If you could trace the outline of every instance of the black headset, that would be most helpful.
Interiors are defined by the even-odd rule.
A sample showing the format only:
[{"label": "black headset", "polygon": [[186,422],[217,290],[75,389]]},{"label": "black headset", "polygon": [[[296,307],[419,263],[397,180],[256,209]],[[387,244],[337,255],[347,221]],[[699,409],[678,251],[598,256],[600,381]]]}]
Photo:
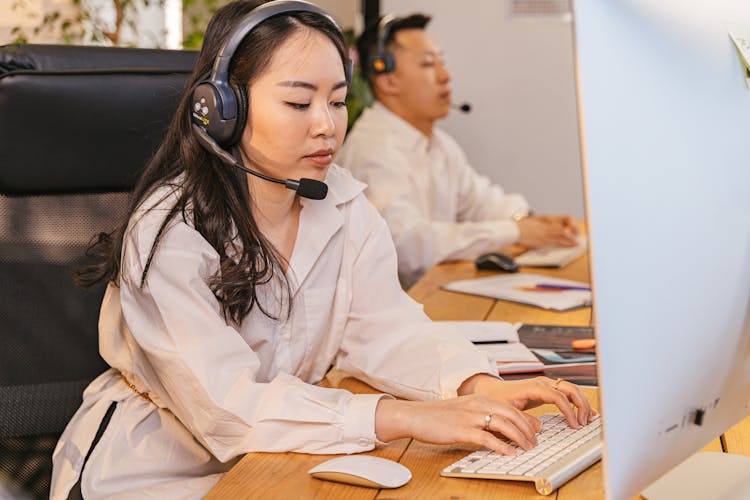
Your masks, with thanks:
[{"label": "black headset", "polygon": [[390,34],[391,28],[393,24],[397,19],[394,15],[389,14],[382,17],[378,23],[377,38],[377,52],[370,57],[369,66],[374,75],[389,73],[395,70],[395,60],[393,56],[387,49],[387,40]]},{"label": "black headset", "polygon": [[[215,142],[224,147],[232,146],[239,141],[247,119],[248,111],[248,99],[246,89],[229,83],[229,69],[232,58],[239,45],[248,34],[259,25],[271,17],[290,12],[312,12],[327,18],[331,23],[340,28],[334,19],[324,10],[305,1],[295,0],[280,0],[264,4],[254,9],[238,22],[237,27],[230,33],[215,60],[210,76],[197,84],[192,93],[190,113],[193,125],[207,133]],[[350,63],[345,68],[347,82],[350,82],[351,74]]]}]

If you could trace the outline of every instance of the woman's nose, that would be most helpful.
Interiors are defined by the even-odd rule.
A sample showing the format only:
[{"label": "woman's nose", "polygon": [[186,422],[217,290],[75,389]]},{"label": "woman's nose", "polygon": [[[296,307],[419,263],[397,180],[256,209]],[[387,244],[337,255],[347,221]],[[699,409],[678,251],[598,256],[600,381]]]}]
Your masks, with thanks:
[{"label": "woman's nose", "polygon": [[320,106],[314,114],[312,127],[313,137],[322,136],[329,137],[333,135],[335,131],[335,123],[332,114],[332,112],[327,105],[325,106]]}]

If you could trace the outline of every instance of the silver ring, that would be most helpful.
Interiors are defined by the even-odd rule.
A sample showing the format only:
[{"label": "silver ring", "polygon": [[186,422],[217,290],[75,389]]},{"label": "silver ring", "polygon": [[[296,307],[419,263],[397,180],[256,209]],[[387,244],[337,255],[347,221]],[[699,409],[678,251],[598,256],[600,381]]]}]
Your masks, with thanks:
[{"label": "silver ring", "polygon": [[494,414],[490,413],[485,416],[485,430],[489,431],[490,429],[490,424]]},{"label": "silver ring", "polygon": [[559,384],[564,380],[560,378],[556,378],[555,382],[554,380],[553,388],[557,390],[559,385]]}]

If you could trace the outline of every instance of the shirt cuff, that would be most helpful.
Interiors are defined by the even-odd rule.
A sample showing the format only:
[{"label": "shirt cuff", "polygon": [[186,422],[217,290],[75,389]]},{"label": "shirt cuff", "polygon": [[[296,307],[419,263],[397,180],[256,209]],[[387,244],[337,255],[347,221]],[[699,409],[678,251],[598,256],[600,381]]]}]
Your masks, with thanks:
[{"label": "shirt cuff", "polygon": [[454,374],[446,381],[446,385],[449,389],[443,391],[443,399],[450,399],[458,396],[458,388],[468,379],[475,375],[482,374],[486,374],[498,379],[502,380],[498,375],[496,370],[479,371],[475,370],[465,370]]},{"label": "shirt cuff", "polygon": [[372,449],[378,441],[375,432],[375,415],[377,405],[381,398],[394,399],[393,396],[386,394],[354,394],[349,405],[344,420],[344,440],[355,445],[353,452],[367,451]]},{"label": "shirt cuff", "polygon": [[497,378],[498,372],[495,361],[485,354],[475,348],[470,352],[464,352],[450,359],[444,360],[441,378],[441,397],[444,399],[454,398],[458,396],[458,389],[466,380],[475,375],[480,374],[487,374]]},{"label": "shirt cuff", "polygon": [[499,246],[502,248],[517,243],[521,236],[520,228],[515,220],[509,219],[500,220],[494,221],[497,226],[496,234],[502,235],[501,241]]}]

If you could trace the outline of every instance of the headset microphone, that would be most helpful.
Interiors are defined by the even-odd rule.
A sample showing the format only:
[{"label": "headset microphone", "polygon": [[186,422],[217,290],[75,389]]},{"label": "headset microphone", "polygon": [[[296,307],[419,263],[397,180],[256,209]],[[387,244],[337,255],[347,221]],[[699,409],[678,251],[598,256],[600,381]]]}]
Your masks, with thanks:
[{"label": "headset microphone", "polygon": [[253,170],[246,167],[227,151],[222,148],[207,132],[197,125],[193,124],[192,126],[197,140],[205,149],[211,152],[225,163],[238,168],[250,174],[265,180],[276,183],[285,185],[286,188],[296,191],[297,194],[302,197],[315,200],[320,200],[326,198],[328,187],[324,182],[307,178],[302,178],[298,180],[289,179],[283,180],[270,177]]},{"label": "headset microphone", "polygon": [[451,103],[451,107],[455,109],[457,109],[464,113],[468,113],[471,112],[472,106],[468,103],[465,102],[460,104]]}]

